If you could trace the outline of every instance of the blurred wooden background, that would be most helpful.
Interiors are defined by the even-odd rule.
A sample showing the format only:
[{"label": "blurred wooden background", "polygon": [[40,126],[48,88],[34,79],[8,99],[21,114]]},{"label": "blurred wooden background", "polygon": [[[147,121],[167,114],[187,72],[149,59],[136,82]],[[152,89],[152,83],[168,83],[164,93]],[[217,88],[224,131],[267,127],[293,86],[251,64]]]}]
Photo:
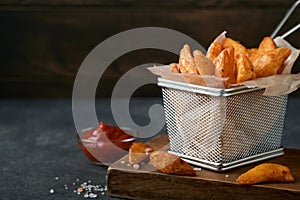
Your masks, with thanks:
[{"label": "blurred wooden background", "polygon": [[[238,40],[248,47],[255,47],[263,37],[271,34],[279,22],[294,2],[293,0],[188,0],[159,1],[123,0],[110,1],[112,0],[2,0],[0,4],[0,21],[1,27],[0,36],[1,46],[0,51],[1,57],[0,80],[0,97],[37,98],[52,98],[71,97],[73,84],[77,71],[87,54],[97,45],[109,37],[122,31],[134,28],[150,26],[155,27],[162,27],[176,30],[188,35],[196,40],[206,48],[213,39],[224,30],[228,30],[228,36]],[[167,63],[174,62],[178,59],[176,55],[163,51],[150,49],[135,51],[124,55],[112,63],[101,79],[102,83],[100,96],[110,96],[113,87],[119,77],[132,67],[146,63]],[[160,96],[160,89],[152,85],[144,87],[136,92],[135,96]],[[284,32],[299,22],[300,6],[295,11],[279,34]],[[299,31],[286,39],[298,49],[300,46]],[[298,60],[293,72],[300,72],[300,63]]]}]

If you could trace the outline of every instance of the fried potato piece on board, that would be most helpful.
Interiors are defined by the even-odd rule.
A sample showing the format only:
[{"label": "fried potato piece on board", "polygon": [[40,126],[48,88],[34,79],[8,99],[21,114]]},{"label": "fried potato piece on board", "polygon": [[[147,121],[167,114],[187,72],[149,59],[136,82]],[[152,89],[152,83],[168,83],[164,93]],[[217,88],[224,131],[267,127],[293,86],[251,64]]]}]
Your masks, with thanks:
[{"label": "fried potato piece on board", "polygon": [[212,61],[222,52],[223,48],[221,43],[219,42],[212,42],[208,49],[206,56],[208,58]]},{"label": "fried potato piece on board", "polygon": [[144,143],[140,142],[136,142],[130,147],[129,152],[129,163],[132,164],[136,164],[140,163],[148,157],[149,153],[153,152],[153,149],[148,145]]},{"label": "fried potato piece on board", "polygon": [[224,48],[233,47],[234,49],[234,56],[237,57],[237,55],[241,54],[241,53],[247,56],[248,56],[248,52],[246,48],[246,47],[243,46],[243,45],[236,41],[230,38],[225,38],[222,42],[223,49]]},{"label": "fried potato piece on board", "polygon": [[228,77],[228,79],[225,83],[226,88],[229,84],[233,84],[236,83],[236,69],[234,57],[234,48],[230,46],[222,51],[215,59],[213,63],[215,64],[216,68],[215,73],[217,77],[225,78]]},{"label": "fried potato piece on board", "polygon": [[238,177],[236,181],[241,184],[249,184],[247,185],[253,184],[267,182],[293,182],[294,178],[291,173],[290,169],[286,166],[280,165],[281,164],[269,163],[265,163],[257,166],[249,170],[243,174]]},{"label": "fried potato piece on board", "polygon": [[275,43],[271,37],[264,37],[260,44],[259,43],[258,51],[261,52],[266,52],[276,49],[277,47]]},{"label": "fried potato piece on board", "polygon": [[195,65],[197,70],[200,75],[215,75],[215,66],[210,59],[209,59],[199,50],[194,50],[193,53]]},{"label": "fried potato piece on board", "polygon": [[280,47],[282,48],[277,48],[268,52],[265,54],[260,56],[256,59],[253,61],[254,71],[256,74],[257,78],[265,77],[277,74],[279,74],[283,71],[284,62],[289,56],[291,54],[291,50],[288,48]]},{"label": "fried potato piece on board", "polygon": [[179,157],[163,151],[156,151],[150,154],[150,161],[153,166],[160,171],[164,173],[178,175],[194,176],[196,175],[196,171],[188,163],[184,161]]},{"label": "fried potato piece on board", "polygon": [[236,62],[237,78],[236,83],[244,82],[245,81],[252,80],[256,78],[256,75],[252,68],[254,68],[251,62],[247,56],[243,54],[239,54],[237,57]]},{"label": "fried potato piece on board", "polygon": [[191,73],[198,74],[198,72],[195,66],[194,60],[191,54],[189,45],[185,44],[187,45],[184,45],[180,52],[179,60],[180,72],[183,73]]}]

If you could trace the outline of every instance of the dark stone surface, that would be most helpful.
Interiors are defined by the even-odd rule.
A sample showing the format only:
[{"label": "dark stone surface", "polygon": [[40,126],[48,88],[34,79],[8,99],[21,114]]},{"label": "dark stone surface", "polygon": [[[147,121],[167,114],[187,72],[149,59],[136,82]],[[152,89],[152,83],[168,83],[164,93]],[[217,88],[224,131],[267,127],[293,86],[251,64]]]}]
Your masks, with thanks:
[{"label": "dark stone surface", "polygon": [[[56,100],[30,100],[2,99],[0,102],[0,138],[1,175],[0,184],[0,196],[2,200],[12,199],[85,199],[82,194],[78,195],[73,192],[81,183],[91,181],[91,184],[95,184],[105,186],[106,182],[106,167],[102,167],[91,163],[84,155],[78,147],[76,141],[76,131],[72,116],[72,103],[70,99]],[[283,142],[283,147],[300,149],[300,136],[299,132],[300,128],[300,98],[290,98],[288,106]],[[138,123],[142,124],[148,121],[147,115],[149,106],[155,103],[160,103],[161,99],[134,99],[131,105],[132,116]],[[96,108],[99,120],[109,123],[113,123],[113,119],[110,111],[110,104],[108,99],[98,99],[96,104]],[[98,193],[98,199],[115,199],[104,194]],[[54,189],[54,193],[50,194],[50,189]],[[64,189],[66,184],[69,189]]]}]

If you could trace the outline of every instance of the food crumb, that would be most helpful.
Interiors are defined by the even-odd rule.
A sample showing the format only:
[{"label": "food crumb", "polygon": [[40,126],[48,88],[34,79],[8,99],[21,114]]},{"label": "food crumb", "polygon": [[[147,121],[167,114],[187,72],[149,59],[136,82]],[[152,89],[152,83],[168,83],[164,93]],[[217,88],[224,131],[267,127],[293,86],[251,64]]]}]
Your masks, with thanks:
[{"label": "food crumb", "polygon": [[83,188],[81,187],[80,186],[77,190],[77,193],[79,193],[83,192]]},{"label": "food crumb", "polygon": [[140,165],[138,164],[134,164],[133,167],[135,169],[139,169],[140,167]]}]

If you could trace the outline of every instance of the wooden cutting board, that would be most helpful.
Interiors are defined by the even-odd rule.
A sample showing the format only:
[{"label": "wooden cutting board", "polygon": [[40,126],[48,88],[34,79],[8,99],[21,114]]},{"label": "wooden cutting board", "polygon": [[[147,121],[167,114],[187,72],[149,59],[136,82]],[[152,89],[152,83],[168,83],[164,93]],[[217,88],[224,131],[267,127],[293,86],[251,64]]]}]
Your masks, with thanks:
[{"label": "wooden cutting board", "polygon": [[[237,184],[236,177],[260,163],[249,165],[224,172],[215,172],[203,169],[197,171],[197,176],[193,177],[170,175],[158,172],[150,165],[146,162],[142,164],[136,169],[128,163],[128,155],[111,165],[108,169],[108,192],[110,196],[133,199],[223,199],[255,200],[264,199],[277,200],[288,199],[300,199],[300,150],[290,149],[285,149],[285,155],[277,158],[268,160],[263,162],[271,162],[286,165],[290,168],[296,181],[293,183],[277,183],[259,184],[250,186]],[[161,135],[150,141],[148,144],[156,149],[168,149],[168,139],[166,135]]]}]

